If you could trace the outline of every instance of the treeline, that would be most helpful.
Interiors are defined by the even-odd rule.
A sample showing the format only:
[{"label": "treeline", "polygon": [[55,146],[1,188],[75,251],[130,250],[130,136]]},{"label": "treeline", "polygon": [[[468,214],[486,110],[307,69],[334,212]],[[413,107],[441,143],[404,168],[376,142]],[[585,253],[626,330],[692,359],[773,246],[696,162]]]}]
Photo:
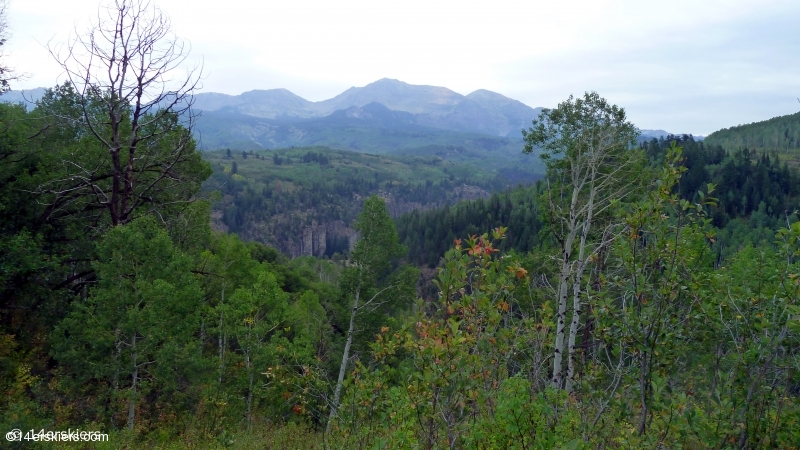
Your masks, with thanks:
[{"label": "treeline", "polygon": [[512,249],[522,253],[534,251],[540,244],[541,214],[537,205],[537,196],[541,186],[535,185],[492,194],[490,198],[464,201],[427,211],[416,210],[398,217],[396,223],[401,240],[408,249],[407,258],[415,264],[423,266],[435,267],[446,252],[452,247],[455,240],[474,235],[480,235],[487,230],[505,226],[508,230],[504,240],[500,244],[498,248],[504,251]]},{"label": "treeline", "polygon": [[[649,140],[641,144],[650,166],[655,167],[662,163],[672,142],[682,147],[682,164],[686,169],[675,188],[675,192],[683,199],[697,203],[708,191],[708,185],[713,183],[715,204],[708,207],[711,223],[719,231],[712,247],[719,263],[746,245],[772,245],[776,230],[795,220],[795,214],[800,208],[800,172],[781,160],[774,152],[752,152],[746,149],[729,151],[718,145],[710,145],[686,135]],[[540,184],[494,193],[490,198],[462,202],[426,211],[414,211],[397,218],[396,222],[401,239],[408,248],[408,258],[416,264],[434,267],[454,239],[479,234],[484,230],[507,225],[508,233],[500,248],[525,253],[533,251],[541,244],[540,233],[543,227],[541,211],[538,203],[542,188]]]},{"label": "treeline", "polygon": [[665,139],[654,140],[641,144],[652,161],[660,161],[673,140],[683,147],[684,163],[687,171],[681,179],[678,188],[682,198],[692,200],[712,182],[715,186],[715,195],[718,199],[718,206],[713,213],[714,226],[723,227],[733,218],[749,216],[753,212],[761,210],[771,217],[782,217],[800,207],[800,174],[779,157],[776,152],[758,152],[745,149],[729,151],[719,145],[709,144],[705,141],[697,142],[690,137],[680,136],[671,136]]},{"label": "treeline", "polygon": [[715,206],[709,208],[711,222],[719,231],[713,247],[719,263],[746,245],[771,245],[775,237],[775,230],[787,226],[787,222],[794,221],[800,205],[800,174],[795,167],[790,166],[774,151],[729,150],[707,141],[697,142],[689,136],[671,136],[665,139],[654,139],[641,145],[653,165],[662,160],[671,142],[677,142],[683,149],[683,163],[687,170],[682,176],[677,188],[681,198],[694,202],[699,201],[701,194],[707,192],[709,182],[715,186],[712,197],[716,198]]},{"label": "treeline", "polygon": [[782,116],[759,122],[727,128],[711,133],[705,140],[707,144],[721,146],[732,151],[748,149],[752,151],[764,150],[771,151],[788,152],[800,148],[800,112],[790,115]]}]

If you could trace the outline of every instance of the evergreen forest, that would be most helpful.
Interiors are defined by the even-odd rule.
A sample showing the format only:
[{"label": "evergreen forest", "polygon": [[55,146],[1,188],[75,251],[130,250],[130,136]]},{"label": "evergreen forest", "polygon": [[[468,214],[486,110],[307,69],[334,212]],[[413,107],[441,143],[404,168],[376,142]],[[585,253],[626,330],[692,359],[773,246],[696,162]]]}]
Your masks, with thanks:
[{"label": "evergreen forest", "polygon": [[[183,54],[172,40],[162,46],[166,24],[148,4],[119,0],[108,21],[91,30],[96,39],[73,42],[110,70],[95,72],[75,52],[60,59],[67,81],[48,90],[32,109],[0,102],[0,429],[3,448],[214,449],[406,449],[799,449],[800,445],[800,176],[787,146],[737,146],[731,141],[675,136],[643,142],[624,109],[589,91],[543,111],[524,131],[520,155],[540,170],[538,177],[505,177],[502,172],[425,154],[410,155],[359,153],[326,147],[201,151],[192,130],[191,96],[200,74],[175,88],[161,83]],[[53,442],[47,433],[77,429],[105,433],[103,442]],[[757,136],[764,124],[736,129]],[[797,115],[781,118],[779,123],[796,128]],[[25,438],[11,441],[11,430],[20,430]],[[123,29],[132,39],[113,39]]]},{"label": "evergreen forest", "polygon": [[717,131],[709,135],[706,139],[709,144],[721,145],[730,150],[741,150],[745,149],[761,151],[767,150],[795,156],[800,148],[800,126],[798,122],[800,118],[800,112],[790,115],[777,117],[757,123],[735,126]]}]

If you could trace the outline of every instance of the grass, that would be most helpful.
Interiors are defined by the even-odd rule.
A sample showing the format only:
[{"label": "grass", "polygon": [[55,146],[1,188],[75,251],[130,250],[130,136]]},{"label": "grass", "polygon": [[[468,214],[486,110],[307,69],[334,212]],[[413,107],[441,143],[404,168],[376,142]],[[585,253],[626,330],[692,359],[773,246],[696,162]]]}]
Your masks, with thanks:
[{"label": "grass", "polygon": [[[356,178],[377,179],[387,186],[430,182],[434,183],[450,178],[467,178],[481,184],[493,182],[500,174],[498,170],[490,168],[478,168],[470,164],[449,161],[436,156],[386,155],[371,154],[332,149],[325,147],[307,147],[303,148],[272,150],[255,150],[248,154],[247,158],[243,158],[242,152],[231,151],[231,157],[227,157],[227,151],[219,150],[204,153],[205,159],[211,163],[213,170],[217,173],[231,172],[236,163],[236,173],[250,183],[252,188],[259,190],[269,186],[274,187],[276,182],[280,182],[280,189],[290,191],[302,186],[307,187],[314,183],[344,182]],[[324,155],[328,162],[324,164],[314,161],[304,163],[303,158],[310,153]],[[274,160],[275,155],[283,161],[277,165]]]}]

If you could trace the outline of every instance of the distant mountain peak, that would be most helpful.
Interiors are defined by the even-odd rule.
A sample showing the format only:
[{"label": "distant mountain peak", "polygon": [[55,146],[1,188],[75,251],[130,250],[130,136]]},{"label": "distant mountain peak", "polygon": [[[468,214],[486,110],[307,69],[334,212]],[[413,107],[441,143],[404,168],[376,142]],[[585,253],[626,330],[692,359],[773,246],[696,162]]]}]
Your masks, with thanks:
[{"label": "distant mountain peak", "polygon": [[396,84],[405,85],[409,85],[411,84],[396,79],[385,77],[368,84],[367,86],[371,85],[382,84]]},{"label": "distant mountain peak", "polygon": [[[520,130],[538,115],[539,111],[500,94],[482,89],[465,96],[445,87],[412,84],[396,79],[385,77],[361,87],[352,87],[330,99],[313,103],[284,88],[250,90],[238,95],[230,95],[218,93],[201,93],[195,95],[193,107],[197,110],[210,112],[217,111],[230,115],[250,116],[254,118],[287,120],[321,118],[356,106],[362,110],[351,110],[346,117],[368,119],[383,126],[396,127],[389,122],[407,125],[411,123],[424,127],[505,137],[520,137]],[[14,94],[8,93],[10,101]]]}]

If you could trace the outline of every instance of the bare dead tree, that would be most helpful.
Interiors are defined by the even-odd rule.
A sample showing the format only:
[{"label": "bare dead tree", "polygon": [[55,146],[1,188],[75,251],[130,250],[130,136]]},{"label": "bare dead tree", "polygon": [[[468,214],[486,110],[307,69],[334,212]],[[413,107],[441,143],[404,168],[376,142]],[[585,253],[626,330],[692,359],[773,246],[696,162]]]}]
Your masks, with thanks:
[{"label": "bare dead tree", "polygon": [[[142,213],[162,215],[162,208],[191,200],[199,185],[197,178],[202,165],[196,152],[191,130],[195,116],[191,113],[192,93],[198,88],[201,70],[198,65],[183,72],[190,47],[172,33],[169,18],[158,8],[145,0],[117,0],[99,9],[97,21],[83,34],[78,33],[65,44],[48,48],[63,69],[69,93],[78,101],[70,117],[61,117],[81,127],[87,144],[81,150],[60,153],[64,174],[41,185],[39,189],[46,206],[41,221],[50,221],[80,212],[104,211],[102,220],[95,215],[94,226],[102,228],[126,223]],[[52,115],[64,115],[63,110],[53,110]]]},{"label": "bare dead tree", "polygon": [[[26,77],[27,76],[16,72],[10,67],[3,63],[0,63],[0,94],[4,93],[10,90],[10,82]],[[0,59],[5,55],[2,49],[6,44],[8,37],[7,9],[8,5],[8,0],[0,0]]]}]

